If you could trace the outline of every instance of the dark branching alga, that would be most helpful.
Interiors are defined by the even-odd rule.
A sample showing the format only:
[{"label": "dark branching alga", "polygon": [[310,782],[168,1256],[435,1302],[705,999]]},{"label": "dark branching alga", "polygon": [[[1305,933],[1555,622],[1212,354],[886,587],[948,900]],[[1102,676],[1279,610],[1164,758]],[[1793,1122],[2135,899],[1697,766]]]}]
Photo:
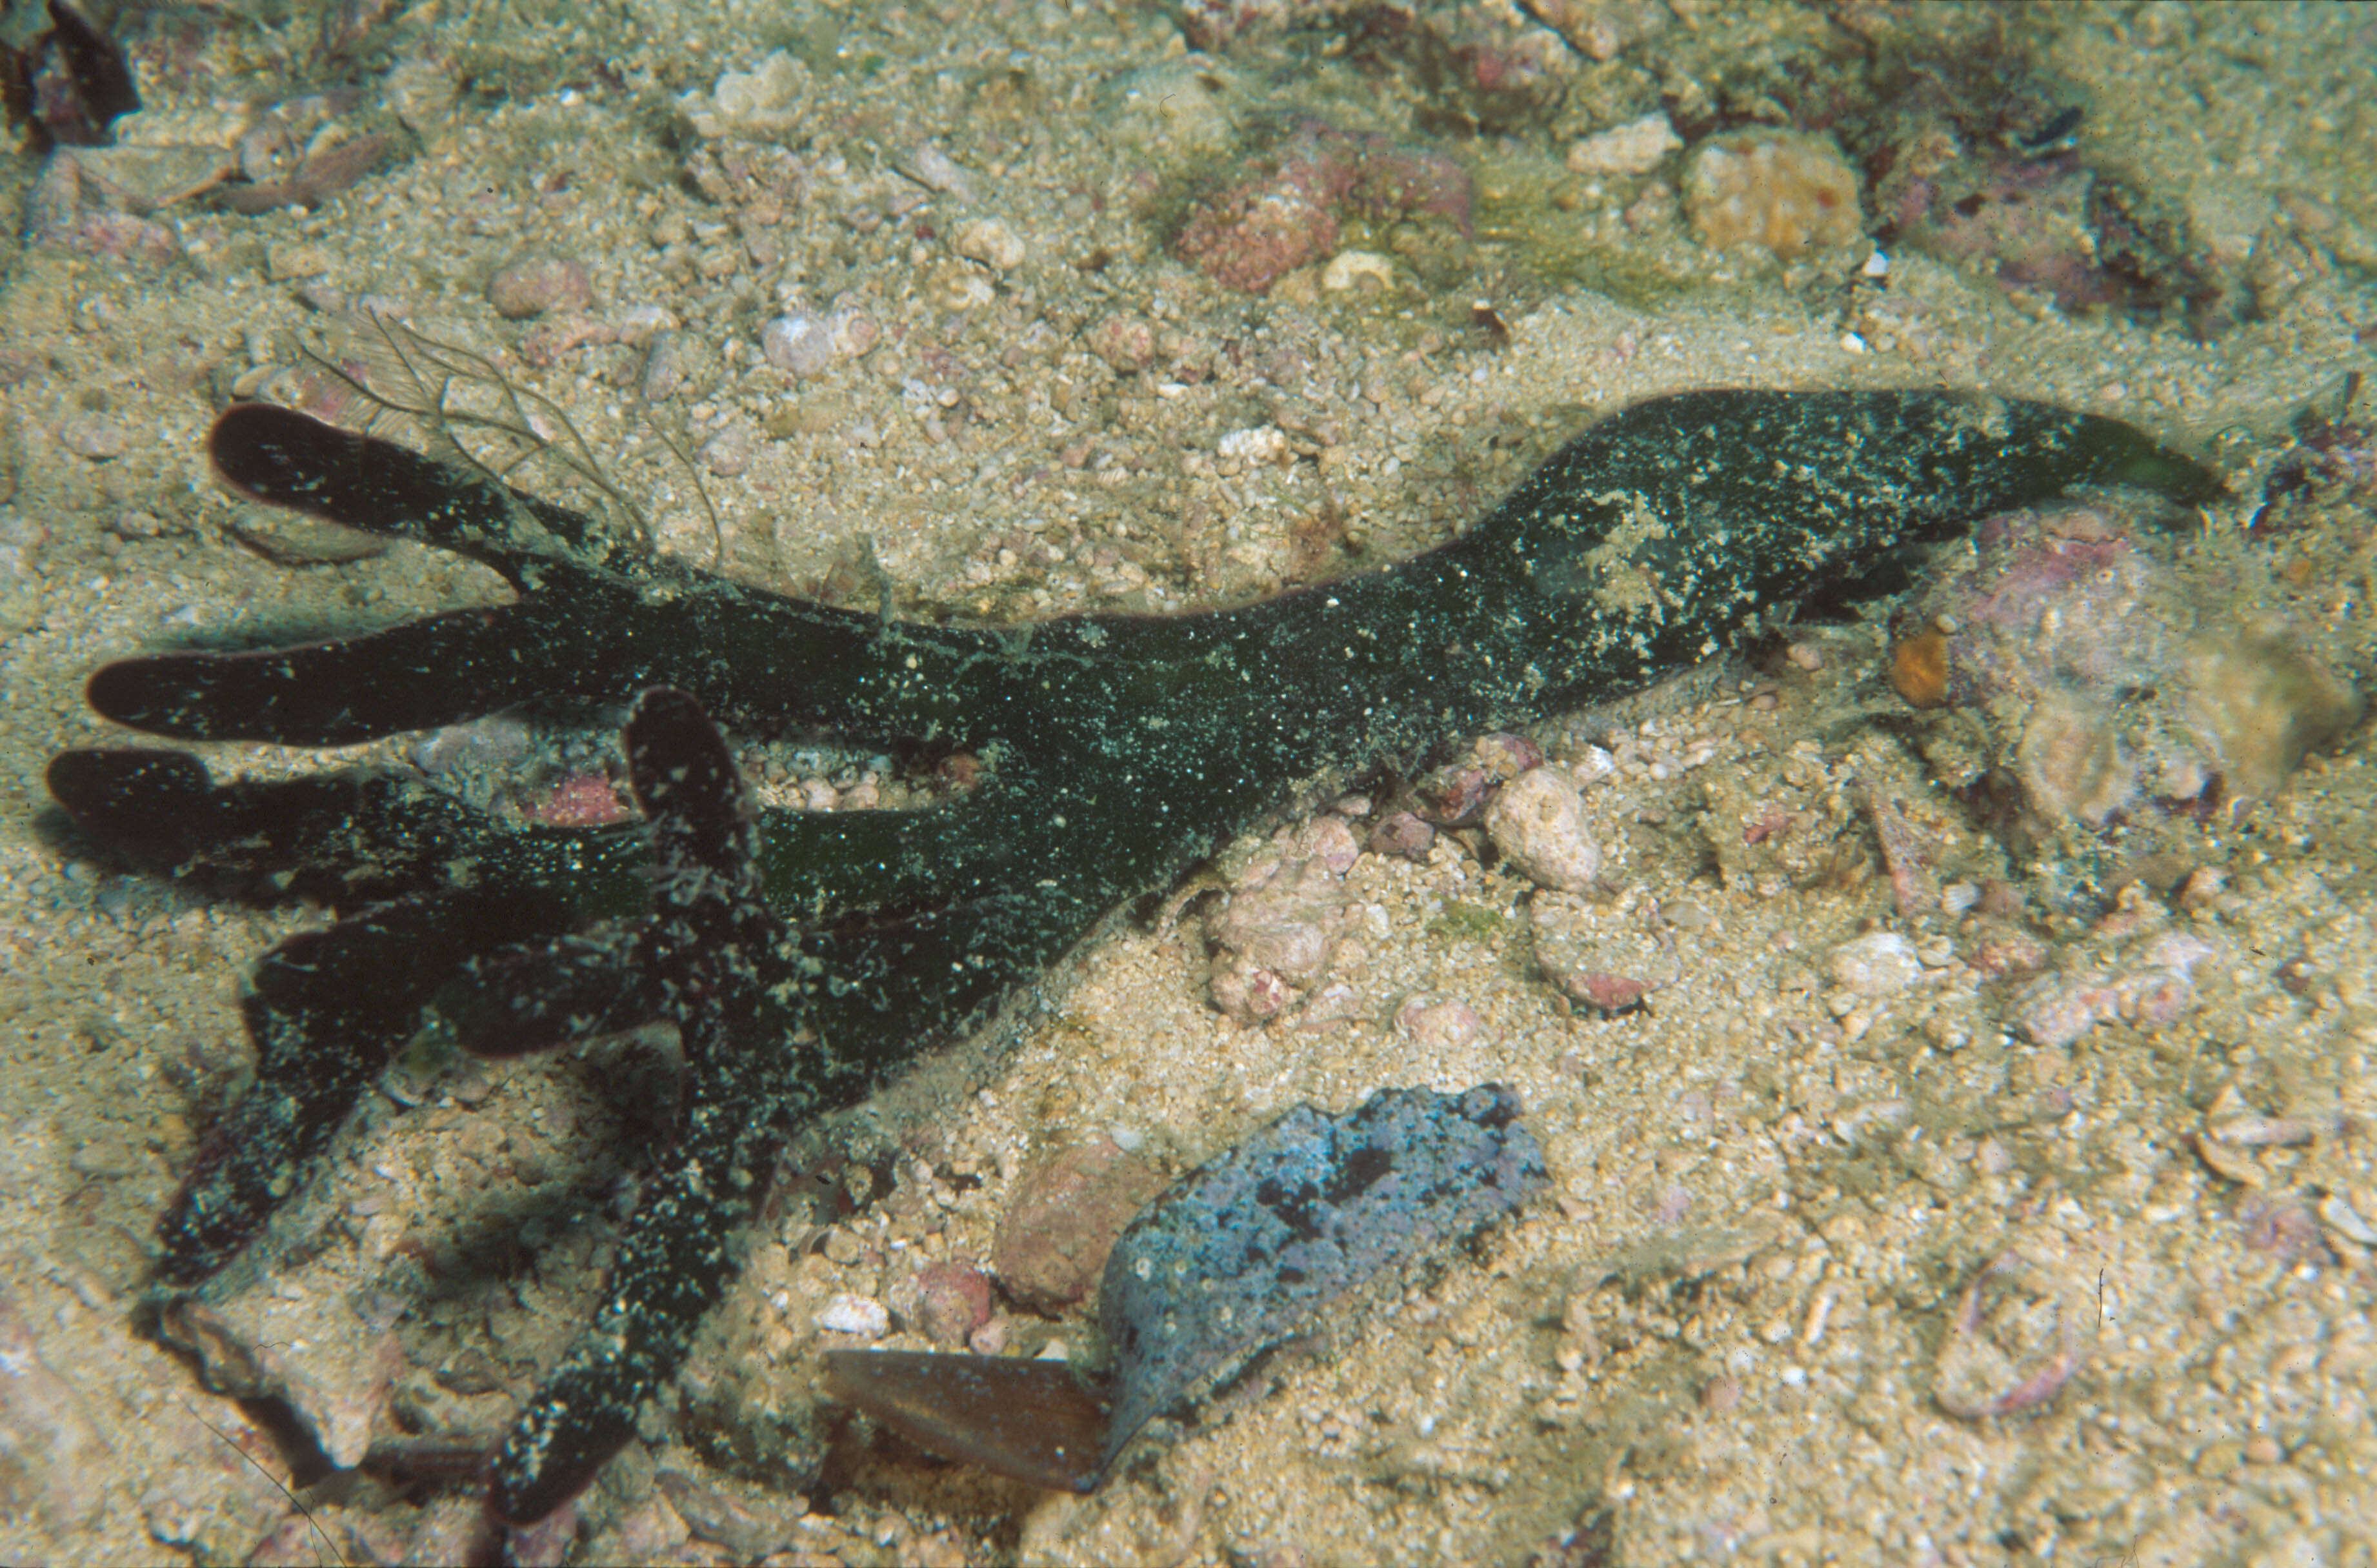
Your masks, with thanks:
[{"label": "dark branching alga", "polygon": [[[1638,404],[1576,437],[1464,537],[1392,569],[1236,610],[1165,618],[1089,614],[1001,629],[904,623],[763,592],[651,555],[576,514],[400,449],[264,405],[227,411],[210,438],[221,477],[252,498],[458,552],[502,573],[517,600],[294,649],[164,653],[106,665],[89,683],[92,706],[124,725],[164,736],[328,746],[460,722],[540,700],[641,700],[626,734],[645,829],[542,830],[499,820],[407,776],[348,772],[280,783],[217,783],[188,755],[150,749],[68,751],[51,764],[51,791],[83,829],[130,860],[323,899],[342,917],[264,956],[243,1003],[258,1058],[256,1084],[209,1131],[161,1228],[158,1282],[167,1298],[205,1282],[258,1233],[397,1049],[436,1015],[474,1050],[516,1054],[663,1018],[680,1030],[686,1060],[680,1120],[623,1233],[603,1309],[526,1408],[493,1466],[492,1506],[511,1522],[535,1520],[578,1490],[632,1432],[639,1406],[674,1375],[700,1321],[731,1284],[782,1131],[869,1087],[1036,978],[1120,902],[1161,886],[1324,770],[1409,757],[1428,743],[1642,687],[1975,517],[2087,485],[2128,484],[2197,501],[2217,489],[2210,473],[2124,425],[2036,404],[1941,394],[1708,391]],[[931,811],[746,815],[715,721],[752,732],[811,726],[873,748],[960,748],[993,761],[989,783]]]}]

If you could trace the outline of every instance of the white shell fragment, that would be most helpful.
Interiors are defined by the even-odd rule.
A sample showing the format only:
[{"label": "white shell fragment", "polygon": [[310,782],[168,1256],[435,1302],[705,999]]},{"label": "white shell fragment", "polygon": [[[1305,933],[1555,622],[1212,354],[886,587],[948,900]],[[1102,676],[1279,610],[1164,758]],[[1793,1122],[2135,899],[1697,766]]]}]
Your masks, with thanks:
[{"label": "white shell fragment", "polygon": [[723,72],[711,94],[687,93],[678,98],[677,107],[700,136],[711,140],[732,136],[756,138],[794,128],[809,116],[811,78],[806,65],[780,49],[766,56],[752,72]]},{"label": "white shell fragment", "polygon": [[816,1323],[822,1329],[872,1340],[884,1336],[890,1330],[889,1312],[882,1302],[871,1297],[849,1293],[838,1293],[831,1298],[825,1308],[817,1314]]},{"label": "white shell fragment", "polygon": [[1586,137],[1571,147],[1567,157],[1568,167],[1574,173],[1627,175],[1648,174],[1670,152],[1684,146],[1663,111]]},{"label": "white shell fragment", "polygon": [[1328,292],[1348,292],[1367,279],[1382,289],[1391,288],[1393,281],[1393,265],[1388,257],[1374,252],[1357,249],[1347,249],[1337,254],[1325,266],[1321,279],[1321,287]]},{"label": "white shell fragment", "polygon": [[1828,974],[1834,983],[1859,997],[1876,998],[1893,994],[1914,984],[1922,976],[1921,964],[1909,940],[1897,932],[1877,931],[1854,940],[1834,949],[1828,961]]}]

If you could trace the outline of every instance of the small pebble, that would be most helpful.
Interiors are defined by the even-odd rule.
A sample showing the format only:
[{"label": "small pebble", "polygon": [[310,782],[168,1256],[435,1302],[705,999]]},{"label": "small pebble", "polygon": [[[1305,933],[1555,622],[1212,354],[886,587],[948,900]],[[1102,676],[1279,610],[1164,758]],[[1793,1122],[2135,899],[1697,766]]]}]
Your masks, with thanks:
[{"label": "small pebble", "polygon": [[642,394],[651,402],[665,401],[686,387],[690,376],[691,355],[688,344],[682,334],[673,331],[660,331],[652,339],[643,375]]},{"label": "small pebble", "polygon": [[1233,460],[1253,466],[1277,463],[1288,454],[1286,437],[1276,426],[1266,425],[1232,431],[1223,436],[1217,445],[1216,455],[1226,460]]},{"label": "small pebble", "polygon": [[926,294],[938,307],[952,311],[972,309],[990,303],[997,296],[994,285],[981,268],[970,266],[959,259],[947,259],[929,270],[926,278]]},{"label": "small pebble", "polygon": [[1835,948],[1826,966],[1834,982],[1859,997],[1876,998],[1894,994],[1919,980],[1922,967],[1908,939],[1897,932],[1873,932]]},{"label": "small pebble", "polygon": [[1328,816],[1278,834],[1238,879],[1225,904],[1208,922],[1213,947],[1212,994],[1217,1008],[1247,1023],[1275,1015],[1323,977],[1332,960],[1347,919],[1342,880],[1360,854],[1360,845],[1344,819]]},{"label": "small pebble", "polygon": [[731,426],[713,437],[700,448],[700,456],[705,466],[711,472],[723,477],[735,477],[747,470],[754,455],[754,437],[749,430],[738,425]]},{"label": "small pebble", "polygon": [[860,357],[871,351],[879,340],[881,329],[873,317],[854,308],[842,307],[837,309],[830,319],[832,342],[837,355],[847,358]]},{"label": "small pebble", "polygon": [[1539,886],[1568,892],[1582,892],[1592,886],[1602,863],[1601,850],[1584,832],[1582,795],[1562,774],[1549,768],[1535,768],[1501,787],[1487,808],[1484,826],[1497,847],[1515,868]]},{"label": "small pebble", "polygon": [[1547,972],[1570,996],[1605,1015],[1623,1014],[1642,1006],[1653,988],[1648,982],[1636,977],[1603,971],[1589,971],[1547,966]]},{"label": "small pebble", "polygon": [[749,73],[728,70],[719,77],[711,94],[688,92],[676,99],[677,107],[701,137],[711,139],[735,137],[758,140],[794,128],[808,117],[811,80],[806,65],[781,48],[765,56]]},{"label": "small pebble", "polygon": [[59,442],[69,451],[92,461],[106,461],[120,457],[126,449],[127,439],[122,424],[109,416],[94,413],[83,413],[68,418],[59,430]]},{"label": "small pebble", "polygon": [[1726,134],[1707,139],[1695,150],[1684,174],[1684,199],[1692,224],[1706,244],[1720,250],[1746,245],[1760,246],[1784,260],[1848,244],[1862,235],[1857,177],[1830,138],[1799,133],[1765,130]]},{"label": "small pebble", "polygon": [[1545,758],[1541,748],[1526,736],[1502,732],[1495,732],[1480,736],[1472,743],[1471,755],[1492,781],[1498,783],[1512,779],[1543,765]]},{"label": "small pebble", "polygon": [[1587,745],[1567,763],[1568,772],[1582,786],[1610,777],[1616,771],[1615,760],[1609,751],[1599,746]]},{"label": "small pebble", "polygon": [[1411,811],[1396,811],[1384,818],[1370,836],[1368,847],[1372,853],[1398,856],[1417,862],[1426,862],[1433,843],[1436,831]]},{"label": "small pebble", "polygon": [[930,188],[969,203],[978,198],[972,176],[933,143],[919,144],[901,168]]},{"label": "small pebble", "polygon": [[991,1260],[1000,1282],[1018,1301],[1041,1311],[1057,1312],[1086,1297],[1099,1276],[1115,1240],[1141,1207],[1165,1187],[1164,1174],[1151,1160],[1128,1154],[1103,1136],[1071,1147],[1033,1167],[1017,1184],[1015,1195],[998,1225]]},{"label": "small pebble", "polygon": [[518,256],[497,269],[488,282],[486,296],[493,308],[507,319],[527,319],[554,310],[575,311],[589,308],[593,301],[591,277],[581,263],[543,252],[531,252]]},{"label": "small pebble", "polygon": [[1474,1043],[1485,1032],[1485,1020],[1473,1007],[1457,999],[1429,999],[1413,997],[1396,1013],[1395,1025],[1399,1035],[1430,1051],[1461,1048]]},{"label": "small pebble", "polygon": [[1004,221],[997,219],[971,219],[958,225],[952,235],[952,246],[958,255],[1004,272],[1021,265],[1027,254],[1023,240]]},{"label": "small pebble", "polygon": [[825,320],[803,312],[795,312],[769,320],[760,330],[762,353],[769,364],[796,377],[806,378],[819,374],[830,366],[835,356],[832,329]]},{"label": "small pebble", "polygon": [[1087,347],[1115,370],[1123,374],[1144,369],[1155,357],[1155,336],[1151,323],[1137,316],[1111,315],[1100,320],[1088,331]]}]

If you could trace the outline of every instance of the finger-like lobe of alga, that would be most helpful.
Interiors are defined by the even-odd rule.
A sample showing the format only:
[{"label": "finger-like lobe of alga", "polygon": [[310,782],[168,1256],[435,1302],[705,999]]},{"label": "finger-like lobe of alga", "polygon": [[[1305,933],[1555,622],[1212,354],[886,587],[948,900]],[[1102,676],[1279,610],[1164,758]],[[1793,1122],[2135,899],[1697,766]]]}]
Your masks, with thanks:
[{"label": "finger-like lobe of alga", "polygon": [[[526,829],[388,774],[216,784],[197,761],[154,750],[65,753],[50,768],[51,791],[88,834],[139,863],[327,901],[346,918],[266,956],[246,1007],[258,1081],[213,1131],[161,1229],[163,1282],[198,1285],[261,1230],[426,1010],[448,1006],[460,1034],[514,1028],[513,1051],[665,1017],[686,1043],[682,1126],[622,1244],[602,1315],[530,1404],[497,1465],[497,1502],[508,1518],[533,1518],[586,1482],[667,1377],[737,1267],[733,1238],[764,1191],[769,1135],[856,1096],[1038,978],[1122,901],[1159,887],[1319,775],[1637,688],[1720,650],[1910,545],[2075,485],[2131,485],[2196,501],[2216,488],[2209,473],[2121,424],[2032,403],[1942,394],[1707,391],[1637,404],[1584,431],[1461,539],[1392,568],[1236,610],[1165,618],[1086,615],[1005,629],[899,622],[771,593],[663,559],[574,513],[390,444],[258,404],[227,411],[210,441],[218,469],[246,496],[482,560],[511,584],[515,601],[292,648],[162,653],[105,666],[90,682],[93,707],[132,728],[183,738],[333,746],[552,700],[643,704],[629,730],[640,793],[652,823],[642,831]],[[714,722],[742,732],[825,731],[869,746],[967,751],[992,763],[990,783],[932,811],[746,817]]]}]

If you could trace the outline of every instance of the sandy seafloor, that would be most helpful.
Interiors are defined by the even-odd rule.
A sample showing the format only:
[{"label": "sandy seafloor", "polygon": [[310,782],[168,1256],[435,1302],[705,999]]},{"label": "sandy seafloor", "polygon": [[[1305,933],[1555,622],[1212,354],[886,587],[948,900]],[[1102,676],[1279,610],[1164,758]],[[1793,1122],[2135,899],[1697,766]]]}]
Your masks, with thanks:
[{"label": "sandy seafloor", "polygon": [[[2063,313],[1973,267],[1901,250],[1884,280],[1851,285],[1856,256],[1801,264],[1709,254],[1639,178],[1593,187],[1561,161],[1585,135],[1761,63],[1838,44],[1847,24],[1922,30],[1965,24],[1899,7],[1678,6],[1658,34],[1578,69],[1567,102],[1481,138],[1421,114],[1427,84],[1359,52],[1251,37],[1209,62],[1188,54],[1177,18],[1156,6],[1049,4],[592,6],[539,1],[400,12],[346,67],[318,63],[318,18],[253,21],[237,6],[140,23],[135,57],[164,140],[221,142],[256,111],[332,82],[349,131],[386,130],[393,153],[317,210],[156,213],[173,254],[145,262],[12,232],[0,268],[0,1556],[9,1562],[438,1561],[466,1538],[468,1494],[324,1475],[301,1442],[132,1330],[154,1217],[247,1055],[234,1007],[245,969],[320,915],[254,911],[115,875],[44,829],[46,759],[113,738],[79,699],[95,664],[146,645],[382,625],[499,589],[483,573],[408,545],[343,564],[280,565],[240,538],[262,521],[220,491],[200,444],[233,395],[316,401],[301,348],[352,354],[365,300],[487,356],[583,429],[665,545],[707,564],[715,547],[638,408],[639,389],[663,393],[653,422],[700,451],[728,566],[763,583],[869,603],[870,549],[902,612],[999,617],[1243,601],[1280,586],[1298,531],[1334,505],[1358,557],[1388,560],[1446,538],[1596,412],[1691,386],[1954,387],[2113,413],[2216,458],[2256,494],[2290,420],[2368,364],[2377,126],[2370,13],[2351,6],[2054,7],[2032,16],[2052,78],[2088,110],[2082,146],[2178,217],[2233,301],[2200,336],[2180,314]],[[2252,812],[2166,831],[2180,861],[2108,910],[2069,896],[2071,837],[2016,861],[1924,769],[1886,679],[1877,620],[1795,633],[1797,659],[1715,669],[1540,731],[1557,763],[1605,748],[1616,770],[1586,793],[1611,855],[1600,889],[1571,903],[1636,976],[1661,984],[1646,1009],[1607,1018],[1562,1001],[1531,962],[1528,928],[1551,901],[1457,842],[1421,863],[1366,854],[1347,878],[1356,941],[1339,953],[1329,1008],[1245,1026],[1211,1006],[1198,922],[1100,938],[1016,1029],[888,1099],[834,1137],[894,1151],[898,1187],[820,1237],[791,1212],[754,1260],[648,1434],[578,1503],[570,1549],[587,1562],[2272,1563],[2368,1562],[2377,1536],[2377,772],[2365,723]],[[816,1317],[838,1292],[897,1305],[924,1262],[987,1258],[997,1218],[1046,1152],[1104,1135],[1183,1171],[1299,1100],[1344,1110],[1383,1084],[1511,1083],[1547,1152],[1554,1189],[1469,1251],[1371,1292],[1229,1405],[1142,1446],[1087,1498],[973,1478],[824,1419]],[[614,1046],[550,1062],[409,1065],[375,1101],[225,1314],[343,1454],[407,1436],[497,1430],[588,1312],[650,1052]],[[1384,286],[1320,288],[1318,259],[1260,296],[1226,289],[1167,248],[1194,174],[1298,114],[1450,153],[1478,186],[1474,245],[1425,234],[1400,252],[1392,223],[1340,240],[1390,257]],[[1973,912],[1900,911],[1861,801],[1889,794],[1933,859],[1938,881],[2006,882],[2058,974],[2118,977],[2138,944],[2165,930],[2205,943],[2188,1006],[2051,1045],[2022,1028],[2023,992],[1990,977]],[[2214,509],[2177,547],[2236,564],[2204,618],[2287,624],[2366,686],[2372,491],[2348,487],[2274,542]],[[704,137],[676,105],[783,46],[806,66],[764,158]],[[593,294],[557,328],[498,317],[489,277],[532,245],[581,262]],[[1805,858],[1729,875],[1710,814],[1780,806],[1810,836]],[[844,352],[803,378],[760,358],[758,325],[792,305],[838,317]],[[1920,975],[1863,997],[1836,988],[1831,954],[1862,934],[1897,931]],[[2069,1381],[2007,1415],[1962,1415],[2069,1355]],[[1081,1319],[1001,1310],[1011,1343],[1081,1342]],[[205,748],[217,768],[316,765],[299,753]],[[1223,437],[1272,425],[1286,443],[1247,466]],[[1963,1299],[1994,1259],[1979,1323],[1960,1332]],[[30,155],[5,164],[10,210],[38,172]],[[675,333],[670,375],[650,377],[654,332]]]}]

